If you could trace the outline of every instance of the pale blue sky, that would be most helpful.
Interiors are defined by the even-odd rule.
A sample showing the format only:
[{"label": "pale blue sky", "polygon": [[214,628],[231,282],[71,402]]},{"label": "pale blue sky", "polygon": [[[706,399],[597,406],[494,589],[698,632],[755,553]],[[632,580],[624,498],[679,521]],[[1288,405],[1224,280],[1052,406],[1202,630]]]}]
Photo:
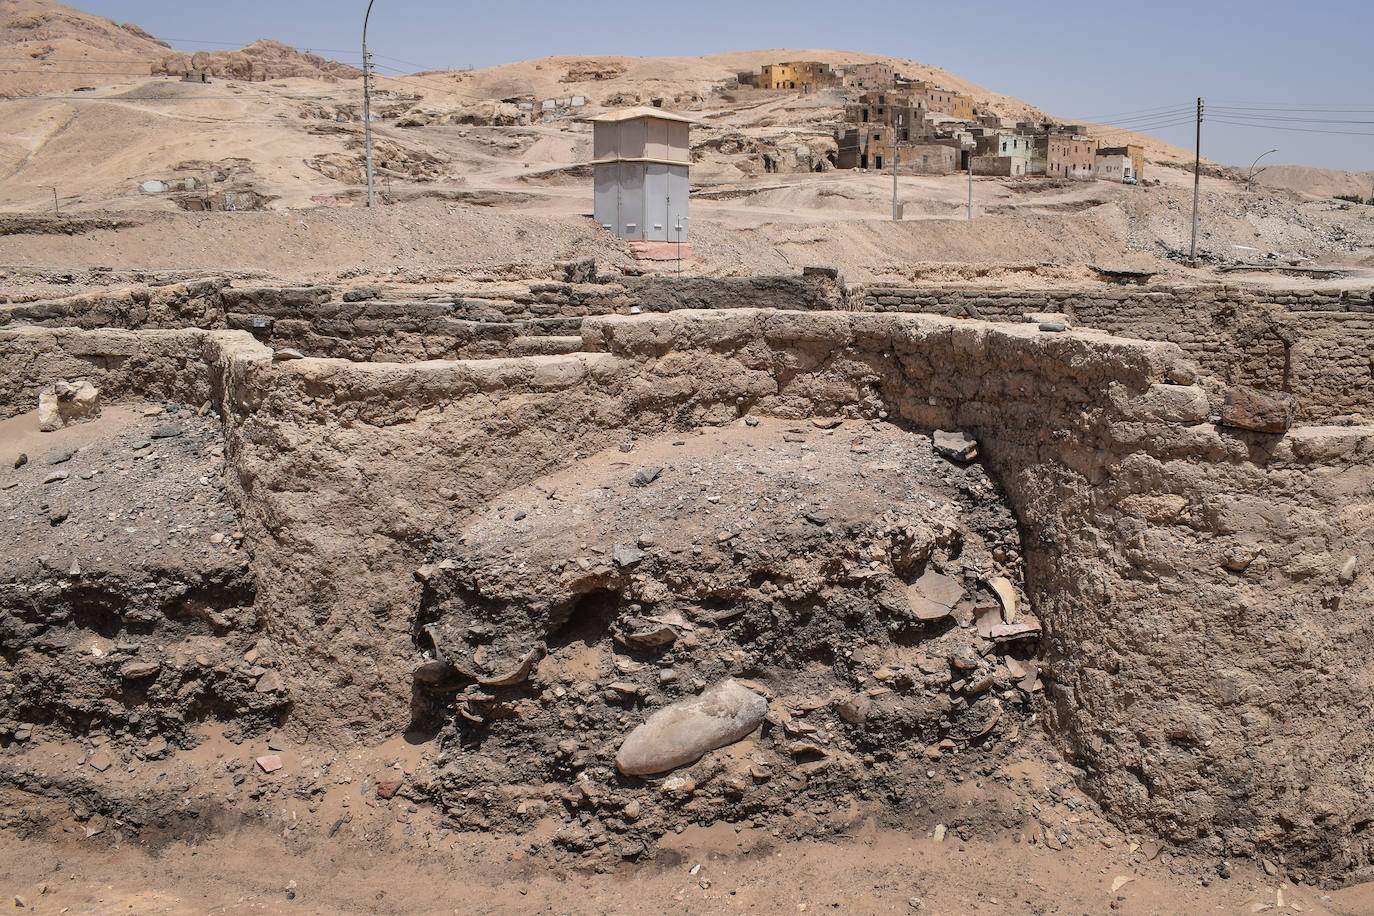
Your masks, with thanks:
[{"label": "pale blue sky", "polygon": [[[1305,3],[1162,0],[1110,6],[1100,3],[892,2],[725,2],[663,3],[658,16],[653,3],[582,2],[461,3],[444,0],[375,0],[369,38],[383,72],[488,65],[555,54],[685,56],[761,48],[833,48],[899,56],[944,68],[994,91],[1018,97],[1065,118],[1095,118],[1150,128],[1153,135],[1191,149],[1194,131],[1187,110],[1201,94],[1215,115],[1204,124],[1203,154],[1217,161],[1244,165],[1272,146],[1281,151],[1264,160],[1354,170],[1374,170],[1374,0],[1311,0]],[[356,63],[365,0],[243,0],[214,4],[167,0],[77,0],[75,6],[124,22],[134,22],[180,48],[234,47],[265,36]]]}]

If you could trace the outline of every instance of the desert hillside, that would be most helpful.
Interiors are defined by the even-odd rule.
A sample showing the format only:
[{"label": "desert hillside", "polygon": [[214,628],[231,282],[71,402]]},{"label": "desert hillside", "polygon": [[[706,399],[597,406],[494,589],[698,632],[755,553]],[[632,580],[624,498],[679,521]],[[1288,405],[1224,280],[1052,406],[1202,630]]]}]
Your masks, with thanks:
[{"label": "desert hillside", "polygon": [[0,0],[0,97],[18,97],[83,90],[155,74],[180,75],[193,67],[217,76],[259,80],[301,77],[316,79],[355,78],[361,75],[356,69],[263,38],[238,51],[178,52],[134,23],[119,24],[51,0]]},{"label": "desert hillside", "polygon": [[1260,169],[1255,176],[1256,183],[1269,187],[1280,188],[1323,198],[1333,198],[1339,195],[1357,195],[1366,199],[1374,197],[1374,171],[1356,172],[1324,169],[1293,165],[1276,165]]},{"label": "desert hillside", "polygon": [[[741,85],[738,76],[773,61],[813,59],[839,65],[876,60],[972,96],[978,107],[1010,121],[1062,117],[917,61],[822,49],[766,49],[696,57],[557,56],[469,71],[379,72],[372,112],[377,198],[382,205],[407,204],[392,215],[349,213],[366,204],[361,80],[357,71],[264,38],[241,50],[189,53],[170,48],[136,25],[121,25],[48,0],[0,0],[0,43],[15,65],[0,76],[6,130],[0,135],[0,212],[120,219],[137,231],[37,234],[10,227],[0,242],[0,264],[55,264],[124,267],[266,269],[281,277],[305,269],[326,278],[357,270],[379,274],[406,262],[442,272],[445,264],[541,259],[541,240],[556,240],[560,253],[623,248],[591,223],[591,128],[586,116],[628,106],[657,104],[692,116],[692,229],[697,257],[687,268],[712,274],[791,269],[799,263],[833,263],[857,278],[904,272],[913,261],[975,264],[1045,262],[1072,266],[1175,263],[1189,245],[1192,154],[1149,136],[1112,131],[1112,142],[1140,142],[1147,152],[1147,185],[990,178],[977,181],[970,226],[966,177],[901,175],[902,227],[891,227],[891,175],[834,167],[845,92],[773,92]],[[1216,262],[1257,257],[1368,264],[1374,230],[1363,216],[1281,190],[1246,195],[1235,171],[1211,166],[1203,183],[1201,249]],[[293,253],[308,224],[313,253],[302,262]],[[189,68],[209,73],[209,83],[181,80]]]}]

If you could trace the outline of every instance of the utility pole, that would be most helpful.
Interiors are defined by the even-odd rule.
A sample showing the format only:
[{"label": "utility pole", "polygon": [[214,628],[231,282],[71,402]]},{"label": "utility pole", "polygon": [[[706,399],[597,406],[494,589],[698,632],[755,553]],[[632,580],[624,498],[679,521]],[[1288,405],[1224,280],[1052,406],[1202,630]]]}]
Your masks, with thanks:
[{"label": "utility pole", "polygon": [[898,187],[897,170],[899,154],[894,140],[892,180],[893,178],[892,201],[892,218],[894,222],[899,220]]},{"label": "utility pole", "polygon": [[892,135],[893,140],[892,173],[893,186],[892,191],[892,218],[894,222],[899,220],[897,170],[899,154],[898,150],[899,134],[903,116],[898,114]]},{"label": "utility pole", "polygon": [[362,37],[363,93],[363,110],[366,156],[366,175],[368,208],[375,207],[372,140],[370,126],[370,90],[371,74],[370,55],[367,50],[366,35],[370,12],[375,0],[369,0],[365,16]]},{"label": "utility pole", "polygon": [[1200,150],[1201,128],[1203,119],[1204,103],[1202,97],[1197,97],[1195,161],[1195,179],[1192,222],[1192,233],[1190,251],[1190,261],[1193,268],[1197,268],[1197,240],[1199,220],[1200,170]]},{"label": "utility pole", "polygon": [[974,159],[973,152],[975,151],[969,150],[969,165],[968,204],[967,206],[968,220],[972,222],[973,216],[973,179]]}]

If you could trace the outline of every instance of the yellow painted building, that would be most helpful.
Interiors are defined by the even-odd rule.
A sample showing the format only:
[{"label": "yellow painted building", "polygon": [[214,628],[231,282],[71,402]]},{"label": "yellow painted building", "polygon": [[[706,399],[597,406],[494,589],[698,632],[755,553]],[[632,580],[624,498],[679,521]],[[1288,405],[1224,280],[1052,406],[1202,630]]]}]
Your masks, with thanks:
[{"label": "yellow painted building", "polygon": [[807,92],[817,89],[830,87],[838,84],[839,80],[829,64],[816,61],[795,61],[764,65],[761,69],[758,85],[760,89],[789,90]]}]

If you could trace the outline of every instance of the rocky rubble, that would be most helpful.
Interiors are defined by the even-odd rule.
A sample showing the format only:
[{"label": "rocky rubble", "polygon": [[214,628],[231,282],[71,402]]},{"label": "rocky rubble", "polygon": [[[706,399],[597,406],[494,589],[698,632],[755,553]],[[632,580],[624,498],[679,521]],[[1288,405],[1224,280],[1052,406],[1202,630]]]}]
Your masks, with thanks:
[{"label": "rocky rubble", "polygon": [[242,542],[237,514],[225,495],[217,422],[184,409],[151,406],[139,411],[109,409],[92,441],[75,446],[44,441],[0,471],[0,540],[7,561],[0,568],[0,684],[0,745],[44,734],[102,735],[138,755],[158,756],[170,745],[189,746],[196,723],[222,720],[234,735],[260,730],[278,721],[288,702],[278,673],[261,665],[256,644],[262,629],[253,609],[257,588]]},{"label": "rocky rubble", "polygon": [[424,590],[413,633],[417,649],[412,728],[441,739],[432,795],[458,824],[484,829],[527,829],[546,816],[563,820],[553,844],[569,850],[638,857],[664,832],[692,821],[762,819],[855,796],[896,806],[919,795],[948,757],[975,752],[996,759],[1033,711],[1038,623],[1017,613],[1022,568],[1015,522],[983,468],[938,457],[928,436],[885,425],[819,417],[807,423],[765,420],[624,444],[501,497],[418,571]]},{"label": "rocky rubble", "polygon": [[93,418],[100,414],[100,392],[87,380],[82,379],[72,382],[58,381],[44,389],[39,396],[38,424],[41,431],[50,432],[63,428],[67,424]]}]

